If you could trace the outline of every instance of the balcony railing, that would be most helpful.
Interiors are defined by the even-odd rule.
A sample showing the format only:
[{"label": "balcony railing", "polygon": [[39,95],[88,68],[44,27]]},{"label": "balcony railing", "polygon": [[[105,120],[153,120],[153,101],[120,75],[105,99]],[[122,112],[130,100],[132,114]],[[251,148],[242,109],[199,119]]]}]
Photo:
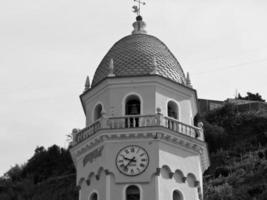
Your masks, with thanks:
[{"label": "balcony railing", "polygon": [[101,116],[103,117],[89,126],[81,130],[77,130],[73,131],[72,136],[73,138],[72,145],[75,145],[81,142],[94,135],[98,131],[104,129],[131,129],[135,128],[154,127],[159,126],[167,128],[177,133],[186,135],[190,137],[195,138],[199,140],[204,141],[203,131],[202,124],[197,127],[188,125],[177,120],[169,117],[165,117],[159,113],[152,115],[132,115],[117,117],[107,117]]}]

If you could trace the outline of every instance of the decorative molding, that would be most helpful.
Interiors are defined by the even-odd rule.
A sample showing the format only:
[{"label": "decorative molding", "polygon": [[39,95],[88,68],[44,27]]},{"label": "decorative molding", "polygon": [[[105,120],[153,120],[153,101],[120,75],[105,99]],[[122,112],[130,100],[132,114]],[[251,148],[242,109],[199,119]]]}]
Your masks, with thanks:
[{"label": "decorative molding", "polygon": [[102,146],[98,148],[86,155],[83,160],[83,166],[85,166],[88,162],[93,163],[94,160],[102,155],[102,152],[104,148],[104,146]]},{"label": "decorative molding", "polygon": [[199,181],[195,181],[194,184],[195,188],[196,187],[200,185],[200,182]]},{"label": "decorative molding", "polygon": [[109,170],[105,169],[107,170],[104,170],[106,176],[107,175],[111,175],[112,174]]},{"label": "decorative molding", "polygon": [[160,174],[160,170],[162,169],[158,168],[157,167],[155,174],[157,176],[161,175]]},{"label": "decorative molding", "polygon": [[97,173],[93,172],[90,172],[89,175],[88,174],[86,181],[85,178],[81,178],[78,184],[78,186],[82,187],[81,186],[84,181],[85,181],[88,187],[89,186],[91,185],[91,180],[94,176],[96,180],[99,181],[101,177],[101,173],[104,172],[103,174],[106,176],[110,175],[113,173],[111,172],[107,169],[105,169],[102,167],[100,167],[97,171]]},{"label": "decorative molding", "polygon": [[75,189],[79,191],[81,190],[81,186],[77,185]]},{"label": "decorative molding", "polygon": [[182,182],[185,183],[187,178],[188,177],[182,177]]},{"label": "decorative molding", "polygon": [[172,179],[174,175],[174,173],[172,172],[169,173],[169,178]]},{"label": "decorative molding", "polygon": [[[156,172],[155,173],[156,176],[159,176],[161,172],[162,169],[165,169],[170,172],[168,172],[169,179],[171,179],[175,176],[174,175],[180,172],[180,174],[178,175],[182,176],[182,183],[185,183],[187,181],[188,177],[183,176],[183,174],[183,173],[180,169],[176,169],[175,172],[172,172],[168,165],[163,165],[162,168],[157,168]],[[187,174],[190,176],[193,176],[195,180],[194,183],[194,187],[197,187],[201,189],[200,185],[200,181],[196,180],[196,176],[192,173]]]}]

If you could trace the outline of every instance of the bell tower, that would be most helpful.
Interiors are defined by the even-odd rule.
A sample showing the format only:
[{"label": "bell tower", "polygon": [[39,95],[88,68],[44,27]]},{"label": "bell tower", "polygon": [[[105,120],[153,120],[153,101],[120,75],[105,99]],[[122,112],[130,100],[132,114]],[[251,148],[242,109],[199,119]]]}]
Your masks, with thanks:
[{"label": "bell tower", "polygon": [[94,75],[92,82],[87,78],[84,92],[80,96],[86,119],[86,127],[80,130],[74,129],[72,135],[73,139],[70,150],[77,172],[77,185],[79,189],[79,200],[86,200],[203,200],[203,188],[202,175],[209,165],[209,158],[203,133],[202,124],[194,125],[194,117],[197,113],[197,95],[191,84],[189,73],[186,77],[180,64],[165,44],[157,38],[146,33],[144,20],[138,15],[133,25],[134,29],[131,34],[116,42],[104,57]]}]

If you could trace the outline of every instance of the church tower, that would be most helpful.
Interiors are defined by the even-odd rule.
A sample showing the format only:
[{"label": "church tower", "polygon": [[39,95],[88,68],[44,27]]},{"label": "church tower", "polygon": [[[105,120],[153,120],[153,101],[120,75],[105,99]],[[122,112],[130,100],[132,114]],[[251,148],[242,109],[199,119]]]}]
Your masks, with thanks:
[{"label": "church tower", "polygon": [[131,34],[116,42],[104,57],[97,69],[91,83],[87,77],[84,93],[80,96],[84,112],[86,116],[86,125],[84,129],[74,129],[72,135],[73,139],[70,150],[77,172],[77,185],[79,189],[79,200],[203,200],[203,188],[202,175],[209,165],[209,159],[201,122],[195,127],[193,118],[197,113],[197,93],[192,87],[189,75],[185,76],[182,68],[175,57],[164,43],[157,38],[145,32],[145,23],[139,14],[133,25],[134,29]]}]

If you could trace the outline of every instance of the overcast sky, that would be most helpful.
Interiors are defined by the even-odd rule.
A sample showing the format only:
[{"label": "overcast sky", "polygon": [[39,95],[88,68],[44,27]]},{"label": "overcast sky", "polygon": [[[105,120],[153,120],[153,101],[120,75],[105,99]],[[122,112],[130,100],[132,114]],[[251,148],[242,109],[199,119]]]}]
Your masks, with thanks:
[{"label": "overcast sky", "polygon": [[[32,155],[36,146],[50,146],[54,144],[67,147],[66,136],[74,127],[83,128],[85,120],[79,97],[84,87],[85,78],[88,74],[91,80],[98,64],[114,43],[121,38],[131,33],[135,16],[131,8],[134,4],[132,0],[12,0],[6,1],[2,0],[0,4],[0,142],[0,175],[16,163],[21,164],[27,161]],[[234,97],[236,90],[244,96],[247,91],[258,92],[266,99],[267,95],[267,0],[147,0],[147,5],[142,9],[143,17],[147,24],[147,32],[162,40],[174,54],[182,66],[185,72],[190,72],[193,86],[198,91],[199,98],[205,98],[223,100],[230,97]]]}]

